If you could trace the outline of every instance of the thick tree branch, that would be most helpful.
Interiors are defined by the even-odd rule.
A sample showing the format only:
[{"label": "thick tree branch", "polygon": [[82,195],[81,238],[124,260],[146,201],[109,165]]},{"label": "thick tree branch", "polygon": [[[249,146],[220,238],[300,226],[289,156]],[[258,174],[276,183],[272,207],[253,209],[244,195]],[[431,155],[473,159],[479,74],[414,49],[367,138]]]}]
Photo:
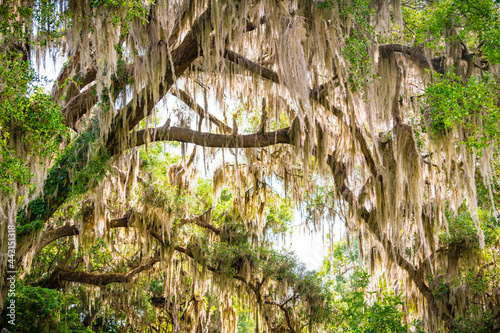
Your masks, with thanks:
[{"label": "thick tree branch", "polygon": [[[80,231],[76,225],[68,225],[70,224],[53,229],[49,229],[44,231],[41,236],[36,249],[35,254],[37,254],[45,247],[49,244],[61,238],[66,237],[79,235]],[[111,219],[109,223],[109,228],[130,227],[131,216],[131,212],[129,211],[121,218]]]},{"label": "thick tree branch", "polygon": [[283,303],[280,303],[273,301],[266,300],[265,303],[267,304],[274,305],[280,308],[284,314],[286,319],[287,325],[291,333],[297,332],[296,331],[292,324],[291,318],[290,316],[288,307],[286,307],[286,305],[293,297]]},{"label": "thick tree branch", "polygon": [[119,218],[111,219],[109,222],[109,228],[115,228],[126,227],[124,228],[132,227],[131,223],[132,221],[131,217],[132,217],[133,214],[131,210],[127,211],[123,217]]},{"label": "thick tree branch", "polygon": [[65,237],[77,235],[79,234],[78,228],[74,225],[65,225],[54,229],[50,229],[43,232],[35,252],[35,254],[39,253],[44,247],[60,238]]},{"label": "thick tree branch", "polygon": [[77,121],[90,110],[98,102],[97,95],[94,90],[94,86],[88,88],[81,93],[80,90],[96,80],[97,72],[97,67],[95,63],[88,68],[80,69],[80,51],[78,48],[75,54],[69,60],[67,66],[63,67],[52,90],[52,95],[54,99],[58,101],[64,98],[67,102],[62,110],[65,120],[66,125],[74,129]]},{"label": "thick tree branch", "polygon": [[98,97],[95,91],[95,85],[93,85],[82,92],[75,96],[70,99],[66,106],[62,110],[65,120],[65,124],[75,130],[75,126],[78,120],[90,111],[98,101]]},{"label": "thick tree branch", "polygon": [[78,65],[80,57],[80,52],[79,47],[74,54],[70,56],[67,62],[66,66],[63,67],[58,76],[52,88],[51,94],[55,100],[60,100],[64,92],[64,86],[66,81],[74,71]]},{"label": "thick tree branch", "polygon": [[156,263],[160,261],[159,257],[156,256],[148,261],[148,262],[138,266],[127,273],[103,273],[103,274],[83,272],[84,271],[77,271],[64,267],[57,267],[46,282],[44,287],[51,289],[60,289],[63,281],[69,282],[73,282],[98,286],[104,286],[113,283],[129,283],[138,274],[153,267]]},{"label": "thick tree branch", "polygon": [[150,129],[140,130],[130,135],[129,142],[134,142],[133,136],[137,136],[135,143],[130,145],[128,148],[143,145],[149,142],[170,141],[185,142],[207,147],[232,148],[255,148],[268,146],[283,143],[287,144],[291,142],[288,134],[289,128],[281,129],[277,131],[260,134],[237,135],[215,134],[195,131],[190,129],[175,127],[161,127]]},{"label": "thick tree branch", "polygon": [[[159,93],[161,97],[166,93],[173,83],[174,74],[179,77],[198,56],[198,37],[202,28],[210,24],[210,7],[195,21],[190,32],[186,36],[181,44],[171,53],[174,66],[173,71],[169,61],[164,77],[166,82],[160,84]],[[71,98],[62,111],[66,124],[74,129],[75,124],[81,117],[89,112],[98,101],[98,94],[92,87],[71,97]],[[124,111],[126,117],[131,123],[126,128],[131,129],[141,120],[145,117],[143,111],[145,107],[149,114],[158,101],[154,101],[150,93],[155,87],[148,85],[137,95],[143,95],[142,92],[147,91],[149,96],[145,99],[141,97],[136,109],[141,111],[136,113],[132,103]],[[136,59],[134,64],[127,64],[123,78],[115,78],[112,85],[115,96],[126,87],[127,83],[126,77],[132,77],[134,73],[134,68],[146,59],[151,57],[144,55]],[[70,66],[65,67],[58,78],[57,84],[53,90],[56,97],[61,98],[63,91],[62,86],[67,79],[74,68],[78,66],[79,52],[70,60]],[[81,89],[96,79],[97,73],[97,67],[93,66],[86,70],[81,80],[74,89]],[[148,49],[147,53],[159,52],[167,54],[167,43],[163,40]],[[124,116],[122,111],[114,121],[115,129],[119,129]],[[178,36],[178,29],[168,38],[170,48]],[[110,133],[110,140],[112,140],[115,133]],[[150,66],[159,67],[152,63]]]},{"label": "thick tree branch", "polygon": [[[185,71],[199,55],[199,37],[202,33],[202,30],[208,26],[212,29],[210,6],[194,22],[190,31],[185,37],[182,42],[176,49],[171,52],[171,61],[167,62],[166,70],[163,75],[163,79],[160,83],[158,87],[153,87],[152,83],[148,83],[127,106],[122,109],[115,118],[111,127],[106,146],[109,148],[116,148],[119,144],[119,136],[129,132],[133,128],[143,119],[150,115],[158,101],[156,98],[162,98],[174,83],[174,78],[182,75]],[[167,45],[163,40],[158,44],[158,48],[164,49],[164,53],[168,53]],[[152,91],[157,91],[159,94],[151,94]]]},{"label": "thick tree branch", "polygon": [[[65,225],[54,229],[50,229],[43,232],[37,247],[36,254],[40,252],[44,247],[60,238],[79,235],[80,231],[76,225]],[[179,228],[186,224],[195,224],[211,231],[219,235],[221,234],[221,230],[208,222],[210,219],[211,208],[204,213],[189,219],[181,219],[180,222]],[[109,229],[135,227],[132,225],[133,219],[132,220],[133,212],[128,210],[123,217],[109,220],[108,225]],[[156,237],[158,235],[152,235]]]},{"label": "thick tree branch", "polygon": [[278,74],[271,70],[254,62],[239,54],[235,52],[228,49],[225,49],[224,53],[224,57],[231,62],[241,66],[249,71],[262,77],[275,83],[279,83],[280,82]]},{"label": "thick tree branch", "polygon": [[85,327],[89,327],[92,323],[99,312],[99,309],[91,308],[90,312],[85,316],[82,323],[84,326]]},{"label": "thick tree branch", "polygon": [[427,58],[423,52],[421,48],[416,47],[412,47],[398,44],[388,44],[386,45],[380,45],[379,48],[380,55],[384,57],[393,52],[397,52],[409,56],[410,59],[415,62],[422,68],[428,68],[432,67],[436,72],[440,73],[444,73],[444,57],[431,58]]},{"label": "thick tree branch", "polygon": [[[69,101],[64,108],[62,112],[65,118],[66,125],[74,129],[75,124],[80,118],[91,110],[98,101],[97,93],[91,88],[79,93],[75,96],[71,96]],[[166,44],[162,41],[157,45],[151,46],[146,52],[150,54],[138,57],[134,63],[126,65],[125,74],[122,78],[114,78],[112,85],[115,97],[127,86],[127,78],[133,76],[135,67],[140,67],[140,64],[151,58],[150,53],[157,51],[158,47],[166,48]],[[69,76],[79,65],[80,54],[79,49],[70,60],[68,65],[62,70],[58,77],[57,82],[52,91],[53,96],[60,100],[64,91],[63,87]],[[81,89],[96,79],[97,75],[97,66],[94,64],[91,68],[86,68],[84,73],[79,72],[75,77],[81,78],[77,82],[76,86],[77,90]],[[168,39],[169,48],[173,46],[179,37],[180,28],[181,24],[178,22],[174,25],[174,29]],[[185,21],[187,17],[187,10],[180,19],[180,21]],[[152,64],[149,66],[158,67],[158,64]]]},{"label": "thick tree branch", "polygon": [[95,80],[97,73],[97,67],[95,63],[92,63],[89,67],[82,69],[80,66],[80,49],[78,48],[75,53],[70,58],[59,74],[51,92],[52,97],[57,101],[61,100],[63,98],[63,94],[66,94],[65,100],[68,100],[75,96],[75,92],[79,92],[83,88]]},{"label": "thick tree branch", "polygon": [[[71,183],[71,175],[69,171],[84,166],[88,161],[89,155],[84,149],[88,149],[92,138],[97,139],[95,133],[99,133],[96,124],[92,124],[86,131],[79,136],[73,146],[65,152],[51,169],[44,185],[44,190],[42,194],[30,202],[26,210],[18,212],[18,223],[24,225],[39,221],[46,221],[67,199],[73,193],[67,188]],[[192,29],[186,36],[183,41],[172,53],[173,69],[168,62],[158,92],[158,96],[163,96],[173,84],[175,76],[181,75],[198,56],[199,45],[198,40],[203,27],[207,26],[211,27],[211,12],[209,7],[194,23]],[[120,136],[127,136],[129,130],[139,123],[143,118],[150,114],[157,101],[153,99],[151,92],[153,88],[150,83],[137,95],[136,100],[124,107],[115,118],[111,127],[105,148],[116,153],[121,151],[117,149]],[[23,235],[18,242],[16,257],[17,262],[20,266],[27,251],[31,251],[29,239],[35,236],[40,231],[36,231]],[[159,47],[166,47],[165,42],[161,42]],[[81,159],[74,157],[81,153]],[[43,207],[43,209],[36,209],[36,207]],[[88,184],[80,184],[81,187]]]}]

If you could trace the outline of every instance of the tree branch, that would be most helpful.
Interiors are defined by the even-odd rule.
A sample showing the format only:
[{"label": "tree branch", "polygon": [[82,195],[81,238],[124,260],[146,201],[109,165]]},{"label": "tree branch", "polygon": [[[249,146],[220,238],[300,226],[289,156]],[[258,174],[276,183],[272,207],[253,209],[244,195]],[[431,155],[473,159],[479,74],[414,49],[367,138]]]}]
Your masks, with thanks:
[{"label": "tree branch", "polygon": [[179,228],[180,228],[186,224],[195,224],[206,229],[210,230],[216,234],[219,235],[221,234],[221,230],[208,222],[210,220],[212,208],[211,208],[202,214],[189,219],[181,219],[180,221]]},{"label": "tree branch", "polygon": [[345,183],[347,177],[345,164],[336,160],[335,156],[328,155],[328,165],[331,167],[337,191],[348,204],[352,208],[357,206],[356,214],[362,218],[370,231],[382,245],[389,256],[396,264],[408,273],[408,275],[426,299],[431,310],[440,316],[447,325],[451,328],[455,327],[454,320],[445,313],[440,311],[435,298],[430,289],[425,283],[422,273],[417,270],[411,263],[406,260],[399,250],[386,235],[382,234],[375,217],[375,209],[368,211],[364,206],[357,203],[354,194]]},{"label": "tree branch", "polygon": [[[76,225],[71,225],[67,224],[57,228],[45,230],[42,234],[34,255],[38,254],[45,246],[61,238],[66,237],[79,235],[80,231]],[[111,219],[109,223],[109,228],[130,227],[131,216],[131,212],[129,211],[121,218]]]},{"label": "tree branch", "polygon": [[[18,212],[18,221],[19,225],[25,225],[38,221],[46,221],[68,198],[73,192],[67,189],[71,181],[71,174],[68,170],[80,168],[88,163],[89,154],[84,151],[90,149],[90,138],[97,139],[98,124],[91,124],[87,130],[74,141],[78,143],[67,149],[56,164],[51,169],[44,185],[44,191],[36,198],[30,201],[26,209]],[[203,27],[213,28],[211,24],[211,11],[209,6],[193,24],[192,28],[183,41],[171,54],[173,66],[168,62],[158,90],[158,96],[163,97],[174,82],[174,77],[182,74],[198,56],[199,45],[198,41]],[[128,135],[129,130],[134,127],[145,117],[150,114],[157,102],[151,93],[154,88],[150,82],[136,95],[135,99],[120,111],[114,119],[104,148],[115,153],[119,153],[119,138]],[[39,229],[20,235],[17,245],[16,259],[17,265],[22,265],[27,252],[31,250],[30,239],[37,236]],[[75,159],[73,154],[83,154],[81,159]],[[166,43],[162,41],[157,47],[166,47]],[[79,184],[84,187],[89,184]],[[35,207],[45,207],[41,210]],[[88,182],[88,178],[81,181]]]},{"label": "tree branch", "polygon": [[160,261],[159,257],[155,256],[146,263],[138,266],[127,273],[103,273],[105,274],[90,273],[81,271],[77,271],[61,266],[55,269],[45,284],[45,288],[54,289],[60,289],[63,281],[70,282],[74,282],[99,286],[104,286],[113,283],[127,283],[131,282],[134,276],[144,271],[152,268],[156,263]]},{"label": "tree branch", "polygon": [[[239,65],[240,65],[249,71],[275,83],[279,83],[279,77],[277,73],[246,58],[245,57],[227,49],[226,49],[224,55],[226,59]],[[312,100],[316,101],[326,109],[333,113],[344,125],[348,126],[344,118],[344,112],[330,103],[328,101],[324,96],[326,86],[322,85],[313,89],[310,89],[309,96]],[[366,162],[373,176],[380,178],[376,165],[362,131],[355,123],[354,126],[354,133]],[[327,84],[336,79],[335,75]]]},{"label": "tree branch", "polygon": [[74,225],[65,225],[55,229],[50,229],[43,232],[35,252],[37,255],[44,247],[60,238],[65,237],[77,235],[79,234],[78,228]]},{"label": "tree branch", "polygon": [[128,148],[143,145],[150,142],[167,141],[173,141],[191,143],[201,146],[209,147],[230,148],[255,148],[268,146],[282,143],[287,144],[291,142],[288,134],[289,128],[281,129],[277,131],[260,134],[237,135],[215,134],[196,131],[190,129],[175,127],[164,128],[163,127],[141,130],[129,135],[129,143],[134,142],[133,137],[137,136],[136,140],[134,144],[130,144]]},{"label": "tree branch", "polygon": [[[78,227],[75,225],[65,225],[57,228],[46,230],[42,234],[35,254],[38,254],[44,247],[60,238],[74,236],[80,234]],[[185,224],[192,223],[204,228],[210,230],[219,235],[221,234],[221,230],[208,222],[211,212],[211,208],[204,213],[189,219],[181,219],[179,228]],[[133,211],[128,210],[123,217],[109,220],[108,226],[110,229],[117,228],[124,228],[133,227],[132,222]],[[157,238],[154,234],[155,238]]]},{"label": "tree branch", "polygon": [[[216,269],[216,268],[206,263],[199,262],[192,251],[189,247],[185,248],[184,248],[180,246],[173,246],[174,249],[178,252],[182,253],[187,256],[194,260],[199,264],[203,265],[204,266],[209,270],[213,272],[220,273],[222,273]],[[248,281],[244,278],[238,275],[234,275],[233,278],[242,282],[248,286],[256,295],[257,297],[260,293],[258,288],[253,284],[249,281]],[[154,237],[162,243],[162,244],[166,245],[168,245],[161,240],[161,239],[156,236]]]},{"label": "tree branch", "polygon": [[[213,29],[211,18],[211,7],[209,6],[194,22],[191,29],[178,47],[171,52],[171,58],[172,62],[168,62],[163,77],[158,87],[153,87],[151,81],[144,87],[131,102],[120,111],[113,121],[106,145],[111,150],[116,149],[119,143],[118,138],[122,133],[127,133],[139,123],[143,119],[151,114],[159,99],[163,97],[174,83],[174,77],[178,77],[183,74],[188,67],[198,58],[200,46],[198,41],[204,27],[208,26]],[[164,53],[168,53],[167,45],[164,41],[160,41],[157,47],[164,49]],[[157,90],[159,94],[152,94],[149,92]]]},{"label": "tree branch", "polygon": [[379,51],[381,56],[384,57],[388,56],[392,52],[396,52],[401,53],[404,55],[408,55],[412,61],[416,62],[420,67],[424,68],[428,68],[432,67],[436,72],[440,73],[444,73],[444,67],[443,65],[444,61],[444,57],[430,58],[430,59],[426,57],[421,48],[416,47],[412,47],[398,44],[388,44],[386,45],[379,45]]},{"label": "tree branch", "polygon": [[231,133],[232,129],[228,125],[221,121],[211,114],[205,111],[199,104],[195,102],[193,98],[183,90],[177,89],[170,93],[177,97],[189,107],[193,110],[203,119],[208,116],[208,120],[214,124],[223,132],[227,133]]},{"label": "tree branch", "polygon": [[65,119],[65,124],[75,130],[75,126],[78,120],[90,111],[98,101],[98,96],[95,90],[95,83],[91,87],[87,87],[84,91],[73,97],[69,101],[63,109],[62,112]]},{"label": "tree branch", "polygon": [[285,302],[280,304],[280,303],[273,301],[266,300],[265,303],[268,304],[278,306],[283,312],[285,316],[285,318],[287,322],[288,328],[289,328],[291,333],[292,333],[296,332],[294,328],[293,327],[289,313],[289,310],[287,306],[286,308],[286,305],[289,301],[293,299],[293,297],[292,297],[286,301]]}]

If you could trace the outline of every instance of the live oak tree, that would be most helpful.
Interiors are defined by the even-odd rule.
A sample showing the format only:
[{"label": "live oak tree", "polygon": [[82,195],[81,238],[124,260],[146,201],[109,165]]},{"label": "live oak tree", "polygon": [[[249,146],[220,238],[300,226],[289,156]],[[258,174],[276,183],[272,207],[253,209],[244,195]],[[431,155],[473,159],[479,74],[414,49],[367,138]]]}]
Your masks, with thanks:
[{"label": "live oak tree", "polygon": [[[71,1],[19,1],[2,3],[1,48],[0,171],[2,252],[7,252],[7,223],[15,223],[17,230],[16,265],[25,284],[86,294],[84,303],[87,327],[110,311],[130,329],[199,330],[235,330],[237,308],[249,308],[258,330],[296,332],[308,329],[321,330],[332,312],[329,293],[318,277],[295,264],[292,256],[270,250],[270,236],[282,234],[290,221],[290,205],[308,204],[307,212],[315,228],[341,217],[351,238],[357,239],[360,262],[371,270],[373,284],[380,280],[406,299],[407,321],[421,315],[425,330],[465,330],[478,323],[486,330],[497,331],[500,316],[498,202],[498,176],[500,41],[499,5],[495,0],[377,1],[135,1],[105,0]],[[68,57],[49,96],[35,88],[33,66],[55,50]],[[189,108],[162,124],[157,123],[157,109],[169,94],[175,96]],[[221,157],[211,183],[196,182],[197,169]],[[164,156],[161,142],[181,142],[181,157]],[[219,102],[221,118],[211,114],[211,95]],[[269,184],[277,181],[287,197],[282,199]],[[2,277],[0,308],[5,301],[8,286]],[[1,271],[6,272],[7,259],[2,256]],[[230,104],[241,105],[231,113]]]}]

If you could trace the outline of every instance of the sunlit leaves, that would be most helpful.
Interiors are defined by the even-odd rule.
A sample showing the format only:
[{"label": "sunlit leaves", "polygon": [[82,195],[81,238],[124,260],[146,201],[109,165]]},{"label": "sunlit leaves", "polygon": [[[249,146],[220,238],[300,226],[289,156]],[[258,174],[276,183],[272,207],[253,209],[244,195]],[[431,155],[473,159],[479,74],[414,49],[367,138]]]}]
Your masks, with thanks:
[{"label": "sunlit leaves", "polygon": [[[448,231],[442,231],[439,236],[440,241],[445,245],[459,244],[462,243],[473,244],[478,248],[477,231],[470,213],[465,205],[460,207],[456,215],[448,210],[446,212],[448,224]],[[492,246],[500,240],[500,227],[494,217],[492,216],[486,211],[479,209],[478,213],[478,217],[480,224],[485,236],[485,241],[487,246]]]},{"label": "sunlit leaves", "polygon": [[92,0],[90,5],[94,8],[102,7],[111,9],[110,16],[110,21],[114,27],[120,26],[122,35],[126,34],[130,29],[130,23],[135,19],[139,19],[144,24],[148,23],[148,5],[155,1],[149,0],[145,1],[139,0]]},{"label": "sunlit leaves", "polygon": [[[432,2],[412,1],[412,5],[404,7],[406,23],[409,29],[415,33],[415,44],[424,44],[435,51],[444,52],[444,41],[462,43],[471,51],[477,51],[478,55],[483,55],[492,63],[500,62],[500,17],[498,4],[493,0],[470,1],[466,0],[441,0]],[[449,34],[451,28],[457,29],[457,35]]]},{"label": "sunlit leaves", "polygon": [[35,86],[36,77],[28,62],[22,60],[20,56],[13,54],[0,55],[0,170],[10,170],[0,174],[0,189],[4,193],[9,192],[15,184],[26,185],[30,177],[29,170],[25,156],[18,155],[19,145],[23,145],[22,151],[26,155],[48,157],[54,154],[66,134],[66,128],[63,122],[63,117],[57,104],[52,102],[51,97]]},{"label": "sunlit leaves", "polygon": [[[401,297],[388,292],[385,286],[371,293],[368,286],[370,275],[358,265],[357,250],[349,250],[345,241],[333,244],[330,260],[325,260],[321,273],[333,292],[330,300],[332,309],[330,329],[337,332],[407,332],[408,326],[403,323],[403,316],[402,307],[404,303]],[[356,248],[355,243],[352,248]]]},{"label": "sunlit leaves", "polygon": [[498,105],[498,98],[499,86],[492,76],[485,74],[482,78],[472,77],[466,82],[452,72],[450,72],[445,75],[436,74],[435,80],[426,87],[426,100],[429,106],[429,112],[432,116],[431,129],[435,134],[459,127],[464,128],[470,133],[465,143],[471,148],[480,150],[492,142],[498,143],[500,139],[500,108]]},{"label": "sunlit leaves", "polygon": [[319,4],[319,7],[331,10],[338,8],[340,16],[346,23],[344,38],[345,46],[342,50],[342,53],[349,65],[349,77],[350,89],[355,90],[360,90],[371,80],[372,60],[368,50],[371,44],[371,39],[375,36],[373,27],[370,24],[370,17],[372,13],[369,0],[346,0],[336,1],[328,0]]},{"label": "sunlit leaves", "polygon": [[[80,320],[80,314],[78,306],[80,302],[74,296],[66,295],[62,292],[43,288],[35,286],[25,286],[19,283],[16,286],[16,318],[15,325],[9,325],[9,332],[31,332],[35,331],[44,332],[93,332],[91,329],[84,327]],[[6,324],[9,318],[5,316],[1,319],[0,323]],[[11,301],[8,299],[7,304]]]}]

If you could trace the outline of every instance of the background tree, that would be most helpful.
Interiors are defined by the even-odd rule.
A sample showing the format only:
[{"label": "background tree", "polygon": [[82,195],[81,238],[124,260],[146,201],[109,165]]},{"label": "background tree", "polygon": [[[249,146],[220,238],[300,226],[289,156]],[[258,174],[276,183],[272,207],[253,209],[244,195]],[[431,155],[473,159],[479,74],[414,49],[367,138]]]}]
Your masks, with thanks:
[{"label": "background tree", "polygon": [[[330,260],[325,260],[320,273],[327,282],[332,290],[332,318],[329,330],[341,332],[405,332],[409,331],[409,325],[402,323],[406,314],[402,311],[404,303],[400,296],[396,296],[387,290],[382,281],[378,281],[378,286],[369,286],[369,276],[360,264],[357,244],[351,247],[344,240],[333,245],[331,249]],[[419,328],[418,323],[412,323],[417,331]],[[410,321],[408,312],[406,320]],[[370,287],[375,288],[370,291]]]},{"label": "background tree", "polygon": [[[370,268],[372,279],[385,278],[389,288],[406,297],[405,307],[423,316],[423,327],[431,331],[464,329],[472,315],[489,330],[498,330],[499,305],[498,272],[498,154],[499,6],[494,0],[386,1],[379,0],[303,1],[19,1],[1,4],[3,54],[0,87],[2,107],[0,111],[2,239],[6,239],[8,222],[17,225],[16,264],[25,283],[51,289],[75,288],[73,292],[92,295],[80,305],[88,315],[88,326],[98,317],[101,325],[123,324],[122,329],[229,330],[235,328],[237,301],[249,308],[258,330],[295,332],[322,325],[330,312],[328,290],[317,276],[296,265],[294,257],[270,250],[270,236],[286,232],[289,204],[297,206],[321,195],[310,208],[314,228],[339,212],[350,235],[357,237],[360,261]],[[33,61],[56,49],[68,58],[49,97],[33,88]],[[156,107],[169,94],[177,98],[190,108],[159,125]],[[197,168],[206,168],[213,157],[223,159],[209,183],[196,183]],[[180,157],[165,156],[155,142],[180,142]],[[209,96],[215,96],[221,111],[219,118],[210,113]],[[272,180],[285,189],[285,199],[272,192]],[[5,301],[7,284],[2,280],[1,307]],[[199,151],[191,147],[202,146],[203,162],[196,162]],[[229,106],[237,101],[242,105],[231,114]],[[148,306],[160,306],[164,311],[148,311]],[[105,319],[110,308],[115,319]],[[2,258],[2,275],[8,262]]]}]

